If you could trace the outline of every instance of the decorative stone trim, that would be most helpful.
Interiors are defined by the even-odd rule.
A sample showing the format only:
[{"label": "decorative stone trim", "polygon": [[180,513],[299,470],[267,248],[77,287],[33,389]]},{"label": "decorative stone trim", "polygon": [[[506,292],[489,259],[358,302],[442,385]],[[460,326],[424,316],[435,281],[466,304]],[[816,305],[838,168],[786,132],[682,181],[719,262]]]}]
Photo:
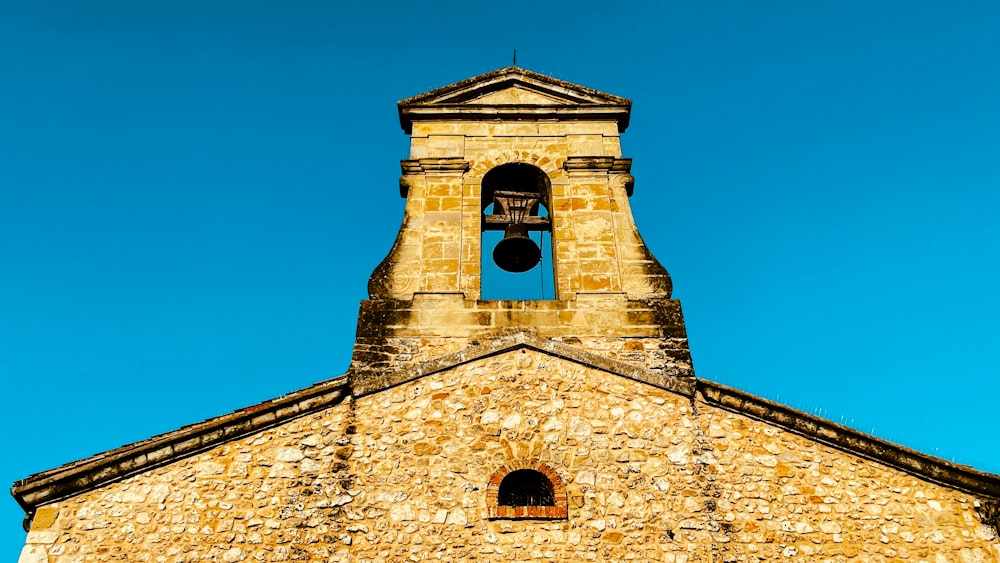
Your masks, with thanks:
[{"label": "decorative stone trim", "polygon": [[563,167],[567,172],[586,171],[590,172],[593,171],[609,171],[614,167],[616,158],[611,156],[569,156],[564,163]]},{"label": "decorative stone trim", "polygon": [[539,121],[555,120],[562,121],[616,121],[619,132],[624,132],[628,126],[630,106],[622,105],[567,106],[561,105],[539,106],[517,105],[510,106],[500,105],[483,105],[441,104],[400,108],[400,122],[404,132],[411,135],[413,123],[417,121],[484,121],[488,120],[505,121],[523,121],[527,118]]},{"label": "decorative stone trim", "polygon": [[401,169],[404,175],[412,175],[422,173],[463,173],[469,170],[471,163],[459,157],[454,157],[450,158],[424,158],[416,160],[401,160]]},{"label": "decorative stone trim", "polygon": [[593,105],[602,104],[631,106],[631,100],[515,66],[509,66],[437,88],[427,92],[404,99],[398,102],[400,109],[416,105],[445,104],[454,104],[471,101],[487,93],[514,85],[522,85],[533,90],[545,91],[550,95],[578,105],[587,104]]},{"label": "decorative stone trim", "polygon": [[[476,121],[501,120],[521,121],[527,118],[566,121],[583,120],[587,121],[608,120],[616,122],[619,132],[624,132],[629,124],[631,104],[630,100],[516,67],[511,66],[461,81],[398,102],[400,125],[406,134],[412,134],[413,122],[451,120]],[[545,105],[520,105],[471,103],[484,95],[513,86],[518,86],[554,99],[553,103]]]},{"label": "decorative stone trim", "polygon": [[[560,476],[547,464],[534,460],[516,460],[504,464],[494,472],[490,479],[486,490],[487,512],[487,519],[568,519],[567,496],[565,485]],[[500,506],[499,501],[500,483],[512,472],[525,469],[539,472],[547,478],[552,485],[554,496],[554,505],[548,506]]]},{"label": "decorative stone trim", "polygon": [[632,158],[616,158],[611,168],[611,172],[629,173],[631,169],[632,162]]},{"label": "decorative stone trim", "polygon": [[615,173],[611,176],[611,186],[620,186],[624,189],[627,196],[630,197],[634,194],[634,186],[635,180],[633,176],[626,172],[621,172]]},{"label": "decorative stone trim", "polygon": [[471,174],[475,177],[481,177],[494,168],[506,164],[518,163],[534,165],[550,177],[562,167],[557,162],[548,157],[533,152],[518,150],[491,151],[482,159],[475,161],[470,168]]}]

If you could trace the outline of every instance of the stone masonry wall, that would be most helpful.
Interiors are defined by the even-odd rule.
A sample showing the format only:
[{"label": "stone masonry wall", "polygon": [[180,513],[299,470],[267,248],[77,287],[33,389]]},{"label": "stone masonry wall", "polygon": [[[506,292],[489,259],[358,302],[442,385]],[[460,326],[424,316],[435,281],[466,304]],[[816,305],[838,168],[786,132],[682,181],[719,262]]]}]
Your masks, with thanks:
[{"label": "stone masonry wall", "polygon": [[[522,349],[482,359],[328,409],[41,509],[37,513],[20,563],[252,561],[659,561],[672,563],[710,561],[840,561],[987,562],[1000,560],[1000,547],[993,529],[979,522],[974,498],[740,416],[659,389],[538,352]],[[495,469],[516,459],[544,462],[565,481],[570,514],[566,520],[487,520],[485,490]]]},{"label": "stone masonry wall", "polygon": [[[653,374],[677,377],[694,377],[686,339],[671,340],[658,338],[636,338],[606,339],[569,337],[564,339],[556,339],[605,356],[614,360],[631,363],[644,368]],[[351,375],[356,378],[368,371],[365,366],[370,366],[373,371],[381,369],[400,370],[415,362],[431,360],[441,353],[454,353],[477,343],[477,339],[460,339],[444,337],[384,338],[370,345],[363,341],[356,344],[355,352],[358,368]]]},{"label": "stone masonry wall", "polygon": [[632,161],[622,158],[617,127],[613,121],[541,123],[530,122],[478,123],[444,121],[414,126],[409,160],[402,162],[401,191],[407,200],[400,232],[390,253],[373,274],[369,287],[371,298],[408,300],[420,293],[457,293],[475,301],[482,296],[481,260],[485,251],[481,245],[482,203],[482,180],[491,169],[511,162],[532,165],[547,177],[551,190],[549,201],[544,202],[552,220],[553,257],[544,261],[553,265],[557,299],[570,300],[582,293],[618,293],[633,298],[670,297],[670,277],[645,246],[632,219],[628,200],[634,180],[628,173]]},{"label": "stone masonry wall", "polygon": [[656,374],[690,377],[694,375],[680,303],[676,300],[660,299],[630,300],[614,295],[595,295],[568,301],[479,301],[463,299],[460,295],[419,295],[411,301],[363,301],[361,306],[351,368],[352,375],[387,369],[399,369],[461,350],[510,331],[520,331],[527,327],[538,336],[564,342],[615,360],[632,363]]}]

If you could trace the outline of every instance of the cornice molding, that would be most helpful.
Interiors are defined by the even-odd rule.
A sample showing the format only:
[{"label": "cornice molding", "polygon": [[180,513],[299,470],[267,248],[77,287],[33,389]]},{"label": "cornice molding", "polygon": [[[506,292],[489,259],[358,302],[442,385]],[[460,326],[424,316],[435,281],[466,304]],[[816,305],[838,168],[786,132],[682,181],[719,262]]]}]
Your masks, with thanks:
[{"label": "cornice molding", "polygon": [[[620,133],[629,126],[631,100],[516,67],[512,66],[487,73],[451,84],[399,101],[398,108],[401,127],[408,134],[412,133],[413,123],[417,121],[486,120],[515,121],[519,120],[604,121],[616,121]],[[524,104],[484,103],[478,100],[489,94],[508,88],[521,88],[551,99],[551,103]]]},{"label": "cornice molding", "polygon": [[579,172],[600,172],[620,174],[626,174],[630,172],[632,163],[632,158],[621,158],[610,156],[568,156],[563,165],[563,168],[570,173]]},{"label": "cornice molding", "polygon": [[412,160],[401,160],[401,170],[404,175],[417,175],[422,173],[439,174],[463,173],[469,170],[471,166],[471,162],[459,157],[452,157],[448,158],[428,158]]},{"label": "cornice molding", "polygon": [[488,121],[492,120],[505,121],[545,120],[568,121],[616,121],[619,133],[626,131],[629,124],[630,107],[626,106],[567,106],[561,105],[545,106],[523,105],[439,105],[437,106],[403,108],[399,110],[401,125],[405,133],[412,134],[412,126],[414,122],[423,121]]}]

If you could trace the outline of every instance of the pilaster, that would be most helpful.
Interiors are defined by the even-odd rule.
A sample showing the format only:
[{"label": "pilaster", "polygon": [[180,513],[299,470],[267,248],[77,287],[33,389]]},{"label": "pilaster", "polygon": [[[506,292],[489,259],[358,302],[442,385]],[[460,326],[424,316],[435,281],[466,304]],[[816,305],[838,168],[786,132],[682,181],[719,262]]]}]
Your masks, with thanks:
[{"label": "pilaster", "polygon": [[463,177],[471,163],[461,158],[429,158],[401,161],[400,193],[407,199],[402,225],[392,249],[372,274],[369,283],[369,294],[373,298],[411,299],[415,292],[432,292],[453,293],[461,291],[460,282],[462,239]]}]

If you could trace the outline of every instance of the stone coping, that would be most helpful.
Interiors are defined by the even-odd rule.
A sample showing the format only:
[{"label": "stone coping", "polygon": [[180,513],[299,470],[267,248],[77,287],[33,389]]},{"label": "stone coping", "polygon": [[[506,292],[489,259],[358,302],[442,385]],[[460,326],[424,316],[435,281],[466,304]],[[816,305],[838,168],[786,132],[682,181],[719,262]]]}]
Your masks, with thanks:
[{"label": "stone coping", "polygon": [[239,438],[339,403],[349,396],[348,381],[344,375],[292,393],[141,441],[130,444],[18,480],[12,486],[11,493],[30,518],[37,506],[63,499],[200,452],[221,443]]},{"label": "stone coping", "polygon": [[631,100],[515,66],[508,66],[436,88],[427,92],[406,98],[398,102],[399,107],[440,103],[458,103],[467,102],[481,96],[487,88],[495,90],[499,84],[505,84],[511,81],[518,81],[548,90],[554,96],[570,101],[631,106]]},{"label": "stone coping", "polygon": [[67,498],[206,450],[212,447],[336,405],[350,398],[370,394],[469,362],[509,351],[528,348],[661,388],[724,410],[753,418],[860,457],[878,462],[921,478],[985,498],[1000,499],[1000,476],[931,456],[869,435],[811,414],[794,409],[712,381],[690,377],[672,377],[651,373],[641,367],[611,359],[529,333],[520,332],[499,336],[491,341],[408,368],[371,374],[353,373],[337,377],[265,402],[29,476],[14,483],[10,492],[27,514],[26,526],[38,506]]},{"label": "stone coping", "polygon": [[884,464],[920,478],[958,489],[971,494],[1000,499],[1000,475],[980,471],[970,467],[945,460],[893,443],[814,415],[708,380],[697,379],[697,395],[699,400],[727,411],[744,415],[778,427],[857,456]]},{"label": "stone coping", "polygon": [[[400,125],[407,134],[411,133],[414,120],[473,120],[478,121],[494,119],[523,120],[529,115],[534,119],[610,120],[617,123],[619,132],[625,131],[629,124],[631,101],[627,99],[551,77],[514,66],[509,66],[431,90],[425,93],[407,98],[398,102]],[[560,101],[545,105],[525,104],[476,104],[475,99],[486,94],[515,84],[520,84],[530,89],[542,92]]]},{"label": "stone coping", "polygon": [[659,387],[692,398],[696,389],[694,377],[675,377],[656,374],[636,365],[612,359],[526,332],[518,332],[510,335],[495,338],[485,343],[467,348],[408,368],[370,373],[357,372],[350,374],[352,392],[358,397],[378,392],[397,385],[483,358],[524,348],[531,349],[558,357],[596,369]]}]

